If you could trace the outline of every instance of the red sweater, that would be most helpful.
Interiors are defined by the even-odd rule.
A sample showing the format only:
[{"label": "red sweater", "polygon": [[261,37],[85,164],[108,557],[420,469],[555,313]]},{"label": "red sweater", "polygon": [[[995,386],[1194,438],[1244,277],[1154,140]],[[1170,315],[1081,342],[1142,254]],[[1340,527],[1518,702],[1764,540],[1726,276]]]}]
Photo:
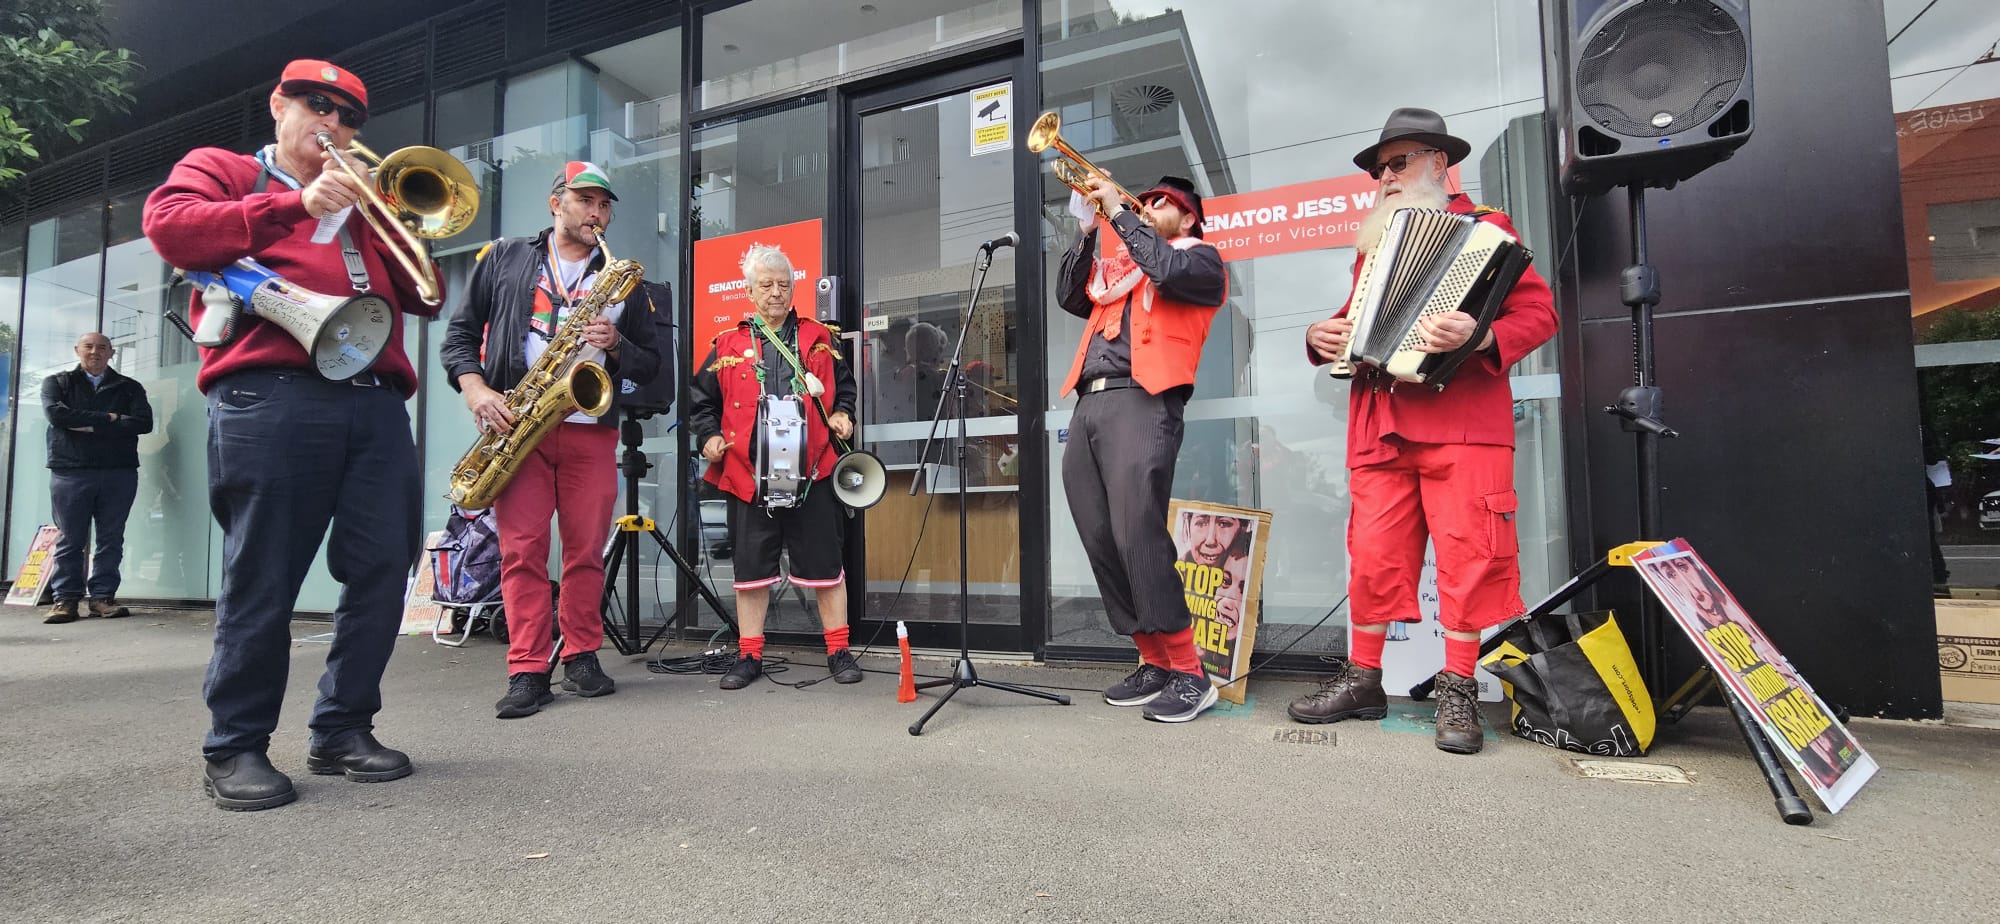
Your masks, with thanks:
[{"label": "red sweater", "polygon": [[[319,245],[310,240],[318,225],[303,206],[302,193],[273,177],[264,193],[253,193],[260,167],[253,157],[215,148],[198,148],[177,163],[167,181],[147,198],[142,228],[158,255],[173,267],[194,270],[218,270],[243,257],[251,257],[294,284],[316,292],[343,296],[353,293],[338,239]],[[415,394],[418,379],[403,347],[402,312],[434,317],[439,307],[423,305],[414,284],[364,219],[351,213],[346,226],[362,256],[374,292],[385,297],[397,314],[386,345],[370,371],[396,384],[406,398]],[[252,319],[232,342],[218,348],[204,350],[196,385],[204,392],[229,373],[256,368],[314,368],[307,350],[281,328]],[[191,319],[198,325],[205,309],[197,291],[190,308]]]},{"label": "red sweater", "polygon": [[[1442,391],[1425,385],[1399,382],[1387,374],[1365,366],[1358,367],[1351,388],[1347,449],[1349,468],[1392,461],[1403,443],[1514,445],[1514,425],[1508,369],[1555,334],[1558,323],[1549,286],[1531,265],[1508,294],[1490,327],[1495,342],[1492,350],[1477,352],[1462,364]],[[1478,212],[1479,218],[1516,235],[1506,214],[1496,211]],[[1473,214],[1477,207],[1464,195],[1454,195],[1446,209],[1459,214]],[[1308,346],[1307,356],[1316,366],[1328,362]],[[1351,301],[1332,316],[1341,317],[1351,308]],[[1357,259],[1354,273],[1358,276],[1361,261]]]}]

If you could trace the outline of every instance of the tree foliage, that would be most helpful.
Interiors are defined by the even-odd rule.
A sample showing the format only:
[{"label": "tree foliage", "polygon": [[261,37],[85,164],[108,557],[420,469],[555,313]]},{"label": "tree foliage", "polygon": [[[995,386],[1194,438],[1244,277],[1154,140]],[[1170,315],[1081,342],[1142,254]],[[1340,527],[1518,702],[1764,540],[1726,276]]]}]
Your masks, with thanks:
[{"label": "tree foliage", "polygon": [[[1940,367],[1924,370],[1922,381],[1924,416],[1956,472],[1974,470],[1973,454],[1993,451],[1996,447],[1982,443],[1984,439],[2000,437],[2000,362]],[[1929,344],[1977,341],[2000,341],[2000,305],[1982,310],[1960,309],[1940,313],[1940,317],[1921,334],[1920,341]]]},{"label": "tree foliage", "polygon": [[127,82],[138,66],[127,49],[110,49],[102,19],[102,0],[8,0],[0,6],[0,103],[0,186],[13,181],[43,156],[42,151],[53,137],[82,141],[83,127],[93,118],[125,111],[133,101]]}]

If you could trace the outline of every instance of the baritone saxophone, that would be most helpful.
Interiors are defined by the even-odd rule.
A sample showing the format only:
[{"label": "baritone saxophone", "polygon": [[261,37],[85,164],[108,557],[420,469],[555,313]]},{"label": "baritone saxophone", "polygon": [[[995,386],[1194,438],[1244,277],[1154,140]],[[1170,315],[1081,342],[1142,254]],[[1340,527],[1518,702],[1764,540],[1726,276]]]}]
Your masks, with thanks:
[{"label": "baritone saxophone", "polygon": [[607,307],[625,300],[641,280],[645,268],[636,261],[613,259],[601,227],[592,227],[607,261],[586,297],[565,316],[543,354],[504,398],[515,423],[510,432],[485,431],[452,468],[447,497],[462,509],[488,508],[548,432],[573,412],[599,417],[611,407],[614,385],[601,364],[577,358],[584,345],[583,328]]}]

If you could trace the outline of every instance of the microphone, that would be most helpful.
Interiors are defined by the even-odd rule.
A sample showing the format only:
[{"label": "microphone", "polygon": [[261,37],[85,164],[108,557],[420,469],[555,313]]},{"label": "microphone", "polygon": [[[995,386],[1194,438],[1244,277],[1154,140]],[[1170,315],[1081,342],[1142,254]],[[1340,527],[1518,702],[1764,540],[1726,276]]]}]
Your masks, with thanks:
[{"label": "microphone", "polygon": [[980,247],[981,250],[989,253],[998,249],[1017,246],[1021,240],[1018,232],[1011,232],[1000,238],[984,242]]}]

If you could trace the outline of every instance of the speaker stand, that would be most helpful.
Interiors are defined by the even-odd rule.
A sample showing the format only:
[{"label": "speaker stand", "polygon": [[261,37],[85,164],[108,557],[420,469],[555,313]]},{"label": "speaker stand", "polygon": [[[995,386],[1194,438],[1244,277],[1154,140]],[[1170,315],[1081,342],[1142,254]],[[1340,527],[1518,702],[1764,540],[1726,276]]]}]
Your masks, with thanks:
[{"label": "speaker stand", "polygon": [[[662,552],[671,560],[697,594],[732,631],[737,631],[736,623],[704,580],[657,528],[653,520],[638,514],[638,495],[640,480],[652,466],[640,448],[644,438],[640,418],[628,414],[620,424],[623,449],[619,468],[625,479],[626,513],[615,521],[617,533],[607,553],[601,610],[606,636],[621,655],[643,654],[668,631],[674,620],[665,620],[648,636],[640,623],[639,576],[641,537],[650,535]],[[622,626],[612,614],[619,605],[618,594],[621,566],[625,573]]]}]

